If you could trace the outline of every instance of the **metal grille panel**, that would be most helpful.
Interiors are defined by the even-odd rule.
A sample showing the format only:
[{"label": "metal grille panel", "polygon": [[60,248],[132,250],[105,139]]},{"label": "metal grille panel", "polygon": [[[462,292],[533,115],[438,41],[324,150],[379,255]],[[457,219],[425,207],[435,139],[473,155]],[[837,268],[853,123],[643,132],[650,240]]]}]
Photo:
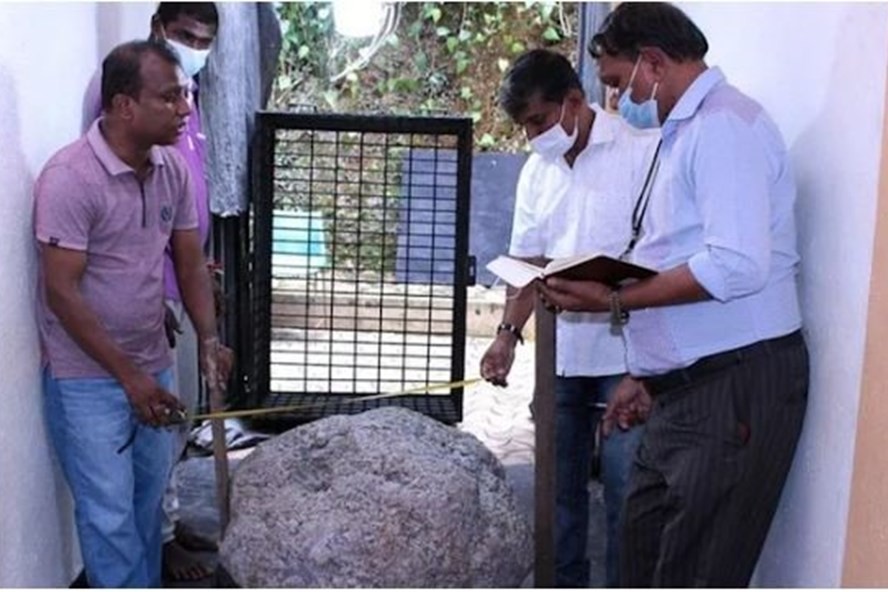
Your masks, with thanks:
[{"label": "metal grille panel", "polygon": [[465,328],[465,288],[469,281],[467,246],[472,121],[463,119],[380,117],[267,113],[258,117],[254,229],[256,286],[254,290],[255,379],[263,396],[262,405],[313,404],[300,419],[311,419],[332,413],[355,412],[386,404],[405,405],[450,423],[461,420],[461,390],[351,404],[356,397],[398,391],[463,379]]}]

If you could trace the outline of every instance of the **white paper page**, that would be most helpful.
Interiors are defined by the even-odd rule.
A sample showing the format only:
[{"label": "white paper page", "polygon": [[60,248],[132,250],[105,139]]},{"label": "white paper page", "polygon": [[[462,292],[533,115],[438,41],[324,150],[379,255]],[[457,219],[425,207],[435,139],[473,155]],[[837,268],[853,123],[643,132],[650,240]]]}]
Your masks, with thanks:
[{"label": "white paper page", "polygon": [[537,267],[525,262],[505,256],[500,256],[487,264],[486,268],[512,286],[518,288],[524,287],[539,277],[542,270]]}]

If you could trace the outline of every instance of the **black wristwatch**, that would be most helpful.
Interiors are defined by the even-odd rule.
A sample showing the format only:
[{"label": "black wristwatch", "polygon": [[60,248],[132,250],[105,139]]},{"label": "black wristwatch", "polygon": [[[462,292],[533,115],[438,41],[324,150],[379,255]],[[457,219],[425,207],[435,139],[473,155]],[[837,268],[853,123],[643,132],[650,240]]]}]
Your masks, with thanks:
[{"label": "black wristwatch", "polygon": [[497,336],[501,331],[506,331],[510,333],[516,337],[517,341],[523,345],[524,341],[523,337],[519,328],[514,325],[510,323],[502,322],[497,326],[496,330]]}]

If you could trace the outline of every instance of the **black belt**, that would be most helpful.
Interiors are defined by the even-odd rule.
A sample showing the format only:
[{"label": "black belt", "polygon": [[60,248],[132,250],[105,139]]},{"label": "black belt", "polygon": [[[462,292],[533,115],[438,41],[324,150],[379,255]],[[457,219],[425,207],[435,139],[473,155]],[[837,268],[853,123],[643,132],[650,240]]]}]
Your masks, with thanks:
[{"label": "black belt", "polygon": [[662,375],[642,379],[650,394],[654,396],[695,382],[715,373],[759,355],[773,353],[789,347],[804,344],[804,339],[800,329],[787,335],[762,341],[746,346],[702,358],[687,368],[672,371]]}]

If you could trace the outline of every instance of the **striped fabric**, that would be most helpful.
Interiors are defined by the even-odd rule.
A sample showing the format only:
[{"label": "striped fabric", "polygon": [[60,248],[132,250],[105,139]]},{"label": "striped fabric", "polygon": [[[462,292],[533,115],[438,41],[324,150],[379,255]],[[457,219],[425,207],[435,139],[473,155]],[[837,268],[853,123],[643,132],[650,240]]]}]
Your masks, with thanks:
[{"label": "striped fabric", "polygon": [[760,343],[758,347],[728,367],[657,395],[633,468],[625,507],[620,564],[620,585],[632,587],[747,587],[761,550],[793,458],[805,414],[809,378],[808,353],[800,334],[798,340]]}]

